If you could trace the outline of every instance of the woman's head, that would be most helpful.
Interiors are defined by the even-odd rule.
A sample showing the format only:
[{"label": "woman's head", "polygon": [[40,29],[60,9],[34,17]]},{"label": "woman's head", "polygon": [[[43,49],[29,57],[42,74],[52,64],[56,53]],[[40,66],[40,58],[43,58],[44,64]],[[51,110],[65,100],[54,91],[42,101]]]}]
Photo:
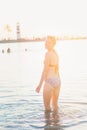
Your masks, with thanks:
[{"label": "woman's head", "polygon": [[54,36],[47,36],[45,45],[46,49],[50,50],[53,49],[54,45],[55,47],[56,41],[56,40]]}]

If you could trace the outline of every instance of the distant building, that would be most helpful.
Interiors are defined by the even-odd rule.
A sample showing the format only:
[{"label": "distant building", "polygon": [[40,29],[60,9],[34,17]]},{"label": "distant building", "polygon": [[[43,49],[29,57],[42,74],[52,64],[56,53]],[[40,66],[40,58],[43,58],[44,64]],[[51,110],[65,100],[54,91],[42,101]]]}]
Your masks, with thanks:
[{"label": "distant building", "polygon": [[16,25],[17,36],[17,40],[20,40],[21,39],[20,28],[20,24],[18,22]]}]

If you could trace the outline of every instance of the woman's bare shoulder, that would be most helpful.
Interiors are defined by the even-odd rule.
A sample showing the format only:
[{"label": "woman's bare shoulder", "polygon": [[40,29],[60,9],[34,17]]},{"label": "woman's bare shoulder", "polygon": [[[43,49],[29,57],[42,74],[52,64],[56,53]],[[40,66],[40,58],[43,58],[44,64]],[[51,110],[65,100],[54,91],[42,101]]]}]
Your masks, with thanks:
[{"label": "woman's bare shoulder", "polygon": [[52,57],[50,58],[54,57],[55,54],[58,58],[58,53],[55,51],[49,51],[45,53],[45,58],[49,58]]}]

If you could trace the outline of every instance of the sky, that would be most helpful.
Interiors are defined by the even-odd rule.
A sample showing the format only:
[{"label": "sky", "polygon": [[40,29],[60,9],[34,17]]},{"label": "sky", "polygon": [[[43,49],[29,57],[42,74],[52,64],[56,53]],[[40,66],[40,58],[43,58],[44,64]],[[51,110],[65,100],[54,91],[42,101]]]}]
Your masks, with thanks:
[{"label": "sky", "polygon": [[20,24],[21,33],[22,35],[27,37],[32,36],[36,36],[53,35],[57,35],[55,36],[61,35],[59,36],[68,35],[87,35],[87,5],[86,7],[87,0],[0,0],[0,32],[1,36],[4,32],[4,29],[7,23],[8,24],[9,24],[11,28],[13,33],[15,34],[16,28],[16,23],[19,22]]}]

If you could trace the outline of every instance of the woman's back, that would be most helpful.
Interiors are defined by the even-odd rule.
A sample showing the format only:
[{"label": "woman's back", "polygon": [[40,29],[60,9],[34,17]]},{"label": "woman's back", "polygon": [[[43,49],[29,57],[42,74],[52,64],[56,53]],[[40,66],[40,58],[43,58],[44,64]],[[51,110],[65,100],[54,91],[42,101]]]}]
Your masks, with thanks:
[{"label": "woman's back", "polygon": [[54,50],[48,53],[50,53],[49,57],[50,55],[50,65],[55,65],[53,66],[58,65],[58,55],[57,54]]},{"label": "woman's back", "polygon": [[58,62],[58,57],[57,53],[53,50],[48,52],[49,60],[49,67],[48,71],[47,78],[50,77],[52,77],[58,75],[58,71],[59,65],[58,64],[59,60]]}]

